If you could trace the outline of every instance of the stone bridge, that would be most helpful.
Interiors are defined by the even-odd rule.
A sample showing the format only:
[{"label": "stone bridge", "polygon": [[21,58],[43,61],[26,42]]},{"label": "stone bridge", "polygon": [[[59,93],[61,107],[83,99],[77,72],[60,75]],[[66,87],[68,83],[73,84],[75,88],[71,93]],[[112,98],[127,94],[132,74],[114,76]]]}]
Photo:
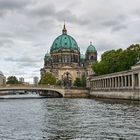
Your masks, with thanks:
[{"label": "stone bridge", "polygon": [[88,97],[89,95],[89,90],[82,88],[84,89],[80,88],[67,88],[55,86],[22,86],[16,85],[18,86],[10,86],[0,87],[0,92],[5,91],[14,91],[12,92],[17,91],[33,91],[41,93],[40,95],[42,95],[47,96],[48,94],[53,96],[53,94],[58,94],[60,98],[61,97],[71,98]]},{"label": "stone bridge", "polygon": [[65,97],[65,88],[51,86],[47,87],[49,86],[7,86],[5,87],[0,87],[0,92],[5,91],[35,91],[36,93],[36,91],[40,93],[48,93],[52,91],[53,92],[55,92],[59,94],[60,96]]}]

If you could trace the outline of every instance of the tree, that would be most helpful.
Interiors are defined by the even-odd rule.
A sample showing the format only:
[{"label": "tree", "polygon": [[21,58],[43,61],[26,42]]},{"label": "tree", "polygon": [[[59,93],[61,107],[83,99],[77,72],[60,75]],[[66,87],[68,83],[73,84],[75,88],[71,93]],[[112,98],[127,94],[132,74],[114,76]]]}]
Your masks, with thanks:
[{"label": "tree", "polygon": [[56,77],[51,73],[48,72],[42,76],[40,81],[39,84],[46,84],[55,85],[56,83]]},{"label": "tree", "polygon": [[7,84],[19,84],[19,83],[18,79],[14,76],[9,76],[7,79],[6,85]]},{"label": "tree", "polygon": [[81,87],[86,87],[86,77],[83,75],[81,79]]},{"label": "tree", "polygon": [[77,77],[74,82],[74,86],[81,87],[81,79]]},{"label": "tree", "polygon": [[96,74],[96,75],[100,75],[112,73],[126,70],[129,70],[131,67],[132,66],[136,64],[136,62],[140,60],[140,45],[138,44],[132,44],[132,45],[128,47],[128,48],[124,50],[120,49],[116,50],[112,50],[104,52],[101,57],[101,61],[96,63],[92,66],[93,69]]},{"label": "tree", "polygon": [[77,77],[74,82],[74,86],[81,87],[86,87],[86,78],[87,77],[83,76],[80,78]]}]

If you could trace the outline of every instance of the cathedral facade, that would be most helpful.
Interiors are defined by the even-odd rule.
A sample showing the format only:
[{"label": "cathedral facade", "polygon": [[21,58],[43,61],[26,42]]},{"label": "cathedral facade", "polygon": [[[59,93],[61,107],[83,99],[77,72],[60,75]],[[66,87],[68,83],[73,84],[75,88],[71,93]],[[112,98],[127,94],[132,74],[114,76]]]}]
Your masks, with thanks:
[{"label": "cathedral facade", "polygon": [[95,47],[94,47],[91,42],[90,44],[87,48],[85,55],[80,53],[80,48],[77,43],[75,39],[71,36],[67,34],[67,30],[64,23],[63,31],[62,29],[62,34],[59,36],[54,40],[50,49],[50,53],[46,53],[44,59],[44,66],[41,70],[41,76],[48,72],[53,74],[57,79],[61,81],[65,81],[67,78],[71,86],[74,82],[77,77],[82,78],[80,77],[85,76],[87,77],[91,75],[93,75],[93,71],[91,67],[97,60],[97,52]]}]

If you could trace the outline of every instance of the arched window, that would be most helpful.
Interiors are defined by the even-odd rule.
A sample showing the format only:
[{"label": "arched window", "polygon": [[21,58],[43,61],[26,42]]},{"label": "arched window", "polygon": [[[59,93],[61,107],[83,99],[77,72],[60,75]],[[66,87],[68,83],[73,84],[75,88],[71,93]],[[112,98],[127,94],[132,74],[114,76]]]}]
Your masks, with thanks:
[{"label": "arched window", "polygon": [[93,60],[95,58],[92,56],[91,55],[90,60]]},{"label": "arched window", "polygon": [[64,62],[64,55],[62,55],[62,62]]}]

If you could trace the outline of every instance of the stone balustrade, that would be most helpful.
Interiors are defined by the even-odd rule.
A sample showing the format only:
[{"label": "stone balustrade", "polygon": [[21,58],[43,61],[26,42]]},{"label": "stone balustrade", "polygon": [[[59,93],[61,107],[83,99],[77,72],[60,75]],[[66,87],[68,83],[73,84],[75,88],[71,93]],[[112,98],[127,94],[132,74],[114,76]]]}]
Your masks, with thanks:
[{"label": "stone balustrade", "polygon": [[92,77],[89,81],[90,85],[89,84],[91,91],[94,90],[133,90],[140,89],[140,65],[139,63],[137,64],[130,69],[132,70],[125,71],[109,74],[104,75],[100,76],[96,76]]}]

